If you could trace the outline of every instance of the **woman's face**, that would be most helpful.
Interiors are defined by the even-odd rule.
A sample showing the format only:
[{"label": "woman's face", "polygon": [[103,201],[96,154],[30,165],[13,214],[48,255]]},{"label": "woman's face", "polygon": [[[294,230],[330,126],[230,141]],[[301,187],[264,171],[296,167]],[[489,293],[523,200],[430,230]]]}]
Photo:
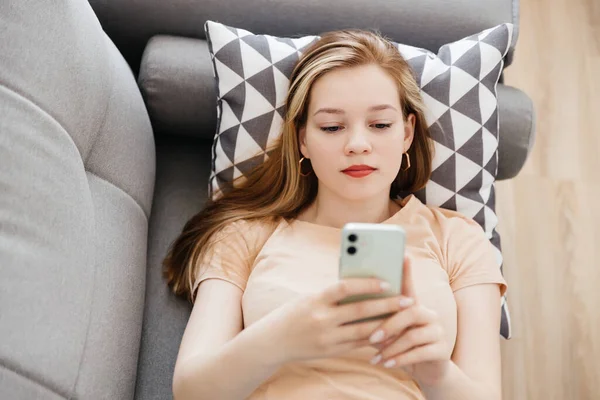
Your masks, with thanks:
[{"label": "woman's face", "polygon": [[390,186],[398,174],[402,160],[402,155],[410,146],[413,141],[415,116],[410,114],[404,122],[396,83],[388,74],[375,65],[336,69],[322,76],[312,86],[306,126],[300,130],[300,147],[303,156],[311,161],[313,170],[319,181],[319,191],[329,191],[340,197],[355,201],[389,193]]}]

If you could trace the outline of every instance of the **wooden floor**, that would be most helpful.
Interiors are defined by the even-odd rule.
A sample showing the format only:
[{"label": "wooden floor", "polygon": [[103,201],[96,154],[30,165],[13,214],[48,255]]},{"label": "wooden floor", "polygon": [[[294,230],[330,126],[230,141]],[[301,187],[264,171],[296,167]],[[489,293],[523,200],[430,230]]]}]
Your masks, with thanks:
[{"label": "wooden floor", "polygon": [[513,65],[506,70],[506,83],[524,90],[533,100],[537,110],[537,140],[531,156],[518,178],[498,184],[498,210],[505,257],[505,273],[509,283],[509,304],[512,313],[513,339],[502,342],[504,399],[563,400],[600,399],[600,158],[600,0],[521,0],[521,29]]}]

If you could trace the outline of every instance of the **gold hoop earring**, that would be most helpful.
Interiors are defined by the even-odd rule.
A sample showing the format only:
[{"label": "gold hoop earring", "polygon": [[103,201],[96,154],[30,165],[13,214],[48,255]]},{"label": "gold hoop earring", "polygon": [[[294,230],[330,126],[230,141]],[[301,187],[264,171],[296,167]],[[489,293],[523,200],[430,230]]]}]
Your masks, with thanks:
[{"label": "gold hoop earring", "polygon": [[407,165],[406,167],[401,169],[403,171],[407,171],[411,166],[409,153],[407,152],[403,153],[404,156],[405,153],[406,157],[407,161]]},{"label": "gold hoop earring", "polygon": [[305,159],[305,157],[302,157],[299,162],[299,174],[304,177],[311,175],[312,171],[308,172],[310,173],[304,174],[302,172],[302,163]]}]

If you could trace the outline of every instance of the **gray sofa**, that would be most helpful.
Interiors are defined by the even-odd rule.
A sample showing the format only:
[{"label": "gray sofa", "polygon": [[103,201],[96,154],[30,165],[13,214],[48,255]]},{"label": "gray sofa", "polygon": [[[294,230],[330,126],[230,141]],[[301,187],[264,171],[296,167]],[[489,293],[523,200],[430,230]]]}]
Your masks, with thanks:
[{"label": "gray sofa", "polygon": [[[460,0],[449,2],[438,0],[309,1],[289,0],[218,1],[198,0],[110,0],[39,2],[31,0],[3,0],[0,4],[0,312],[0,399],[171,399],[171,378],[179,342],[192,306],[170,294],[161,276],[161,259],[186,220],[200,209],[206,197],[211,143],[216,121],[216,92],[202,25],[209,18],[256,32],[283,35],[314,33],[345,27],[377,28],[397,41],[436,50],[440,45],[506,21],[518,24],[518,2],[509,0]],[[501,132],[498,178],[509,179],[518,174],[533,144],[533,109],[530,99],[518,89],[499,85]],[[505,62],[508,66],[514,58],[512,49]]]}]

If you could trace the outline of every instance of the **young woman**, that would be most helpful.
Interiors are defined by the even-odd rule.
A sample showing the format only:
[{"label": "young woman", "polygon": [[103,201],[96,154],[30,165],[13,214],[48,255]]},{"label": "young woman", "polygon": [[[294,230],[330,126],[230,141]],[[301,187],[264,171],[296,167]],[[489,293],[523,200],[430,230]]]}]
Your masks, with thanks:
[{"label": "young woman", "polygon": [[[458,213],[424,205],[413,194],[397,200],[398,191],[412,192],[425,186],[431,174],[432,143],[428,133],[419,88],[406,61],[389,41],[371,32],[351,30],[327,33],[304,53],[293,72],[286,102],[287,111],[282,132],[267,161],[192,218],[174,243],[165,259],[166,276],[175,293],[189,298],[195,304],[180,346],[173,379],[174,399],[379,399],[501,399],[499,338],[500,298],[507,288],[495,261],[494,250],[479,225]],[[338,301],[349,295],[382,292],[386,286],[375,279],[337,279],[341,227],[349,221],[403,225],[407,235],[403,296],[338,305]],[[353,324],[347,322],[391,312],[390,318]]]}]

